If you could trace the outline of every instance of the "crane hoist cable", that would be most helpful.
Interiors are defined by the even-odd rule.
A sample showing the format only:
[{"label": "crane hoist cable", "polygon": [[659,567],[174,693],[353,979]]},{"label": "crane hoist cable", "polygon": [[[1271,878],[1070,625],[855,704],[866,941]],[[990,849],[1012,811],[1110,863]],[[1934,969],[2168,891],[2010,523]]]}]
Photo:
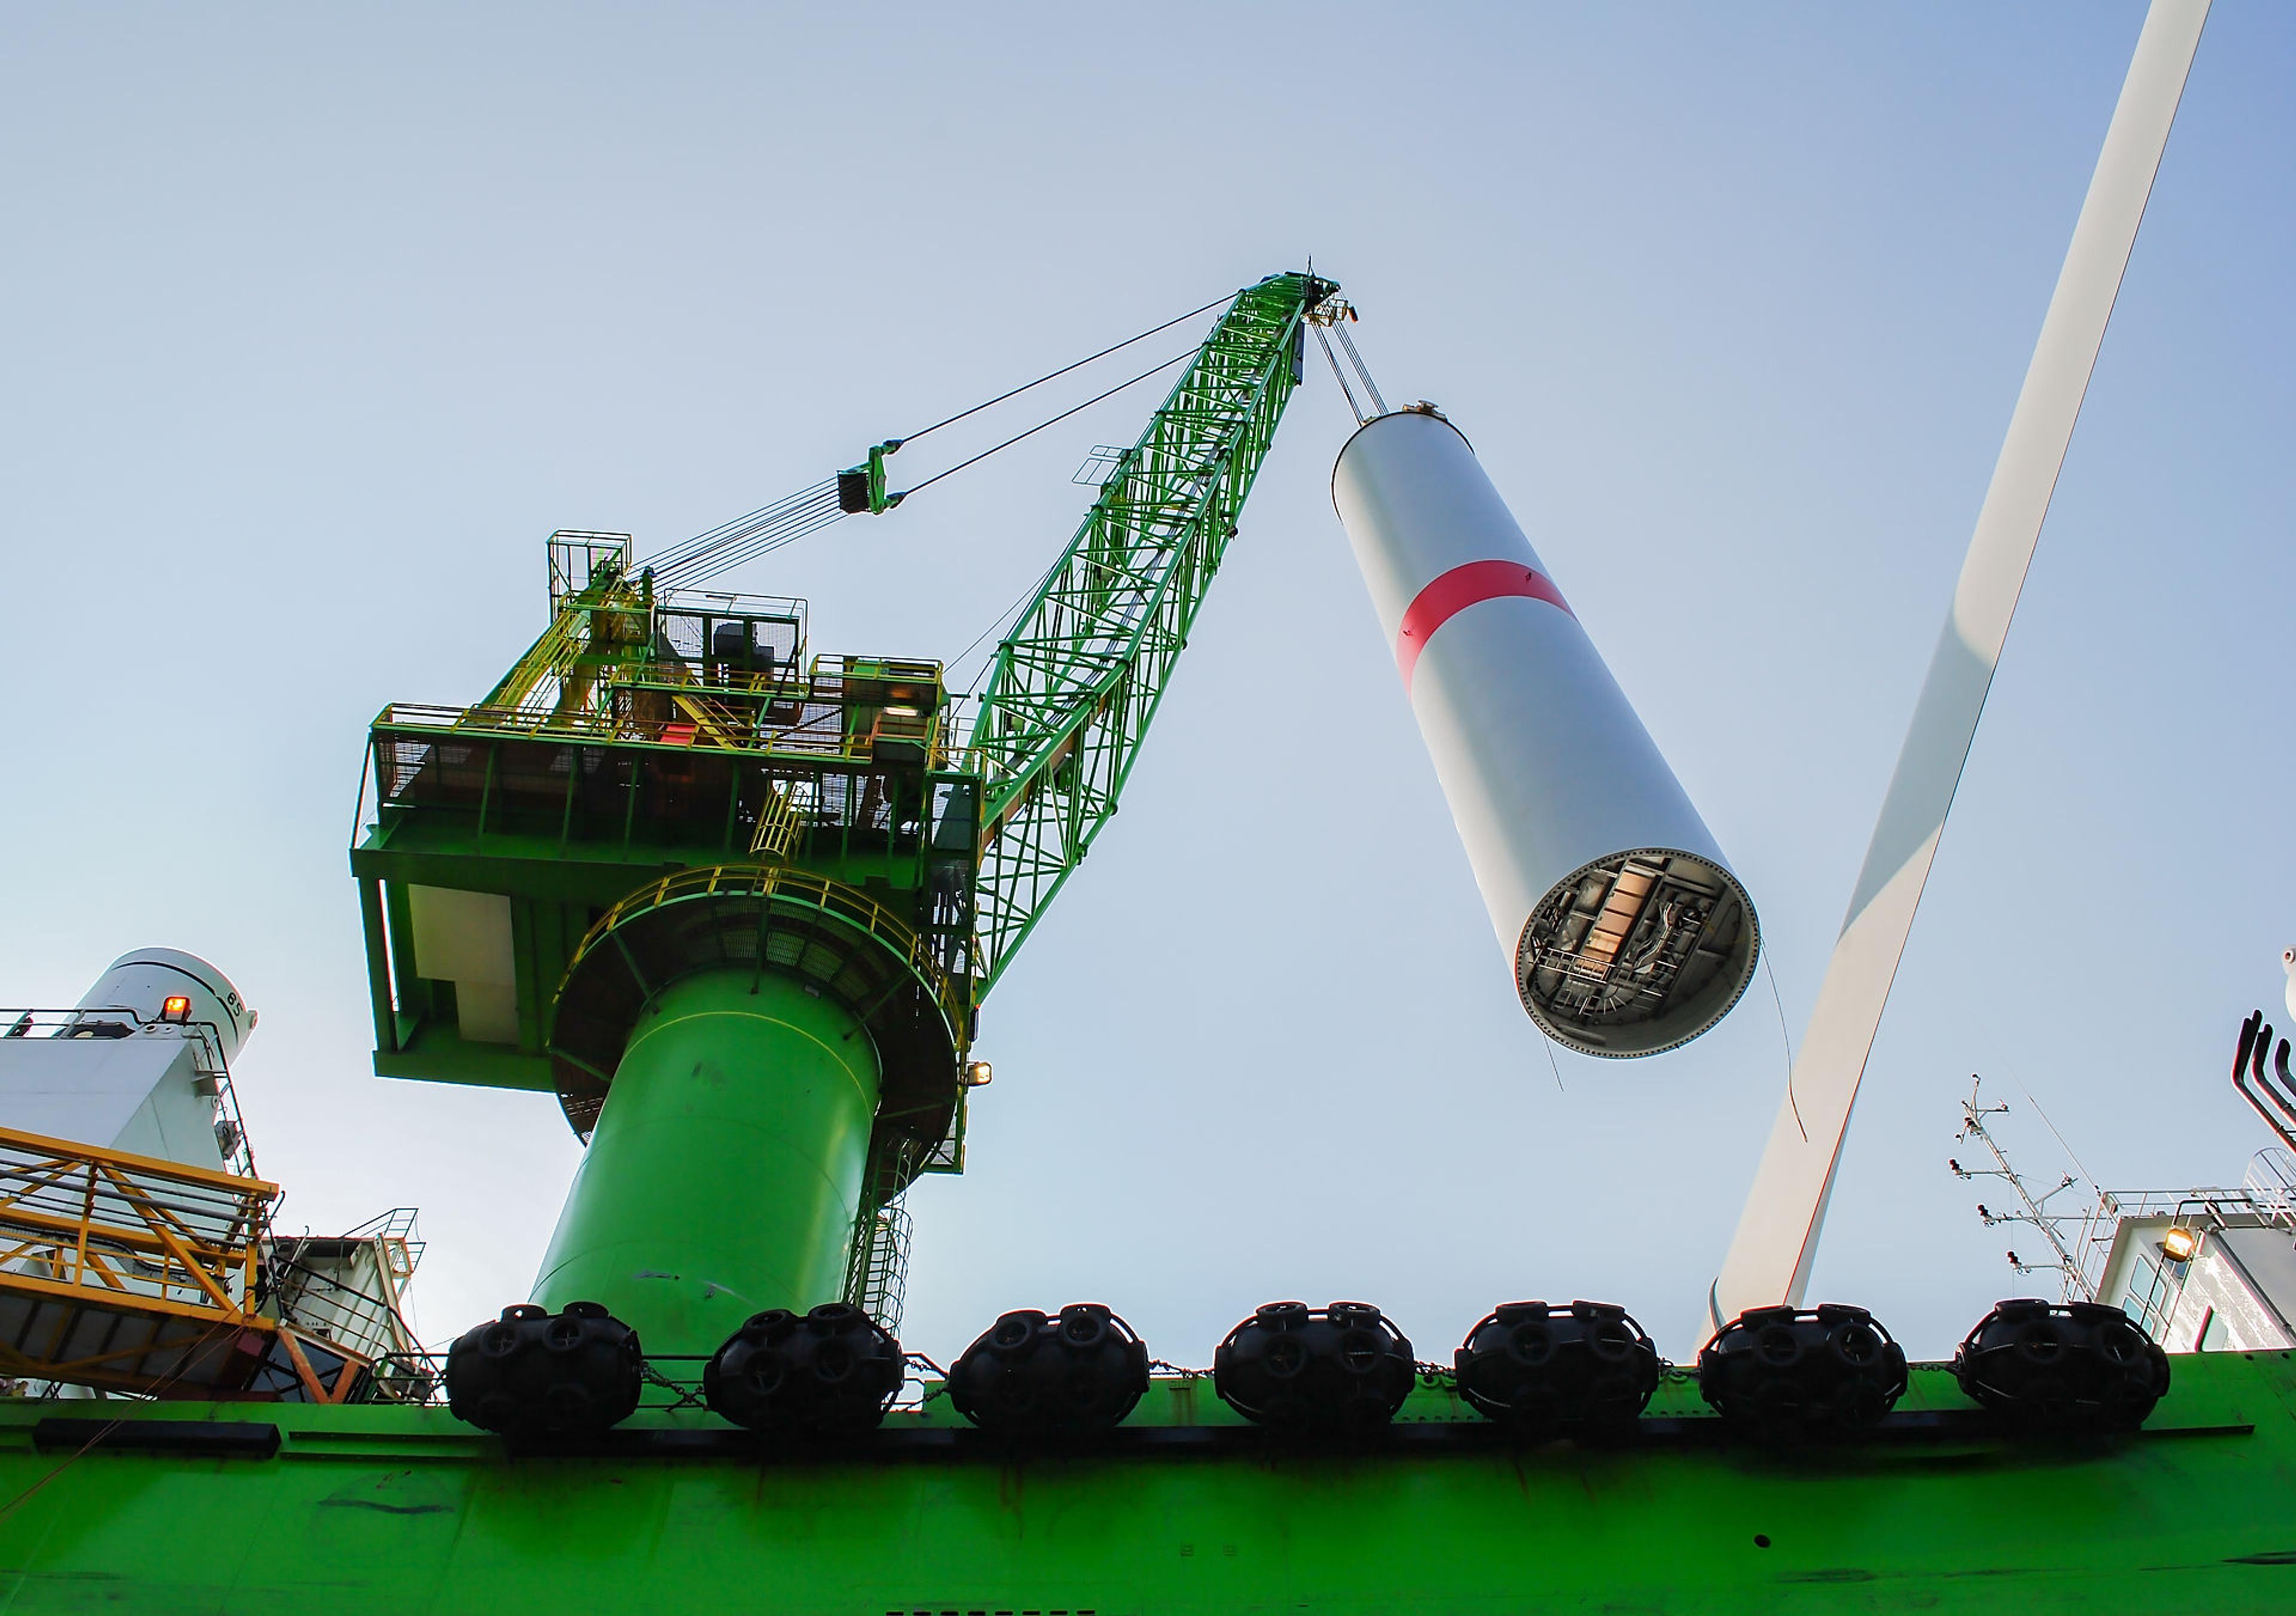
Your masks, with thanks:
[{"label": "crane hoist cable", "polygon": [[972,656],[992,636],[999,634],[1021,610],[1038,595],[1065,562],[1065,554],[1058,556],[955,657],[946,664],[951,688],[962,690],[966,686],[960,672]]},{"label": "crane hoist cable", "polygon": [[916,492],[1183,362],[1197,350],[1190,349],[904,490],[890,493],[885,487],[885,460],[905,446],[1225,305],[1231,299],[1223,296],[910,433],[872,447],[862,464],[801,489],[670,547],[645,562],[659,587],[693,587],[769,552],[818,531],[851,513],[883,513]]},{"label": "crane hoist cable", "polygon": [[897,445],[913,442],[931,433],[1104,357],[1185,321],[1226,305],[1233,294],[1227,294],[1150,328],[1101,350],[894,441]]},{"label": "crane hoist cable", "polygon": [[887,496],[884,507],[888,509],[928,487],[1089,407],[1102,402],[1192,357],[1197,350],[1192,347],[1074,406],[928,478],[910,488]]},{"label": "crane hoist cable", "polygon": [[661,587],[684,587],[698,583],[719,572],[816,530],[841,518],[836,497],[836,480],[832,477],[700,535],[650,560],[647,564]]},{"label": "crane hoist cable", "polygon": [[[1346,325],[1358,317],[1352,306],[1344,299],[1331,297],[1308,315],[1308,324],[1314,332],[1346,401],[1359,425],[1390,413]],[[1368,409],[1357,399],[1356,389],[1343,371],[1331,340],[1336,334],[1371,405]]]}]

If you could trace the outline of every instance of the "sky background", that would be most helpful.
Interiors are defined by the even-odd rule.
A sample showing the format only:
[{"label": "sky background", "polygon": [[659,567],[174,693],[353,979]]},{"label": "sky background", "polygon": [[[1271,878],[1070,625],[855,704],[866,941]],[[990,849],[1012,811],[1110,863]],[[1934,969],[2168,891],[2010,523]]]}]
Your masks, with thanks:
[{"label": "sky background", "polygon": [[[9,8],[0,21],[0,149],[6,156],[0,468],[15,666],[0,718],[0,1002],[68,1005],[125,948],[164,942],[213,958],[263,1014],[236,1075],[262,1170],[288,1186],[282,1224],[326,1232],[413,1203],[431,1244],[414,1294],[424,1333],[442,1339],[524,1295],[578,1153],[552,1099],[375,1079],[356,899],[346,860],[365,725],[387,701],[475,701],[544,626],[544,538],[561,526],[627,530],[652,551],[805,484],[916,427],[1310,254],[1364,310],[1356,335],[1390,400],[1435,399],[1464,427],[1756,898],[1775,977],[1681,1053],[1625,1064],[1550,1054],[1516,1001],[1327,494],[1349,420],[1319,361],[1286,420],[1117,818],[986,1008],[967,1174],[921,1185],[906,1341],[946,1361],[1004,1308],[1105,1300],[1166,1358],[1197,1364],[1260,1300],[1374,1300],[1436,1358],[1496,1301],[1527,1296],[1617,1300],[1685,1358],[1827,957],[2141,21],[2142,6],[1316,6]],[[2296,10],[2221,0],[2208,29],[1865,1088],[1811,1295],[1870,1305],[1921,1356],[1942,1356],[1994,1299],[2036,1291],[1945,1166],[1972,1072],[2016,1108],[1999,1128],[2023,1167],[2130,1187],[2235,1182],[2265,1136],[2225,1079],[2241,1016],[2282,997],[2278,949],[2296,939],[2289,712],[2296,496]],[[1058,554],[1089,496],[1068,479],[1093,443],[1130,441],[1153,399],[1127,394],[872,522],[848,521],[727,581],[811,598],[815,648],[954,657]],[[898,468],[907,482],[1039,417],[1024,412]]]}]

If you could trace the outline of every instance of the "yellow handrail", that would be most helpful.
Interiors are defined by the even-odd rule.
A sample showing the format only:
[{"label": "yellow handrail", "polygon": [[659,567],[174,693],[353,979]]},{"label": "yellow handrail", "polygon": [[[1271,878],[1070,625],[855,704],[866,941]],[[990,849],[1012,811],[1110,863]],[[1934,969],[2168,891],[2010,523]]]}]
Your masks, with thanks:
[{"label": "yellow handrail", "polygon": [[[838,708],[800,724],[767,727],[747,735],[729,726],[721,703],[709,699],[719,686],[681,685],[672,699],[698,730],[696,735],[682,742],[662,740],[666,720],[622,718],[586,711],[555,713],[521,708],[481,705],[465,708],[419,703],[393,703],[376,716],[373,729],[500,734],[662,747],[665,751],[690,751],[698,741],[708,750],[751,757],[868,762],[879,731],[848,727]],[[951,741],[952,727],[937,714],[922,720],[929,767],[940,772],[983,773],[988,762],[978,748]],[[689,704],[698,700],[713,710],[695,711]]]},{"label": "yellow handrail", "polygon": [[569,975],[627,918],[678,898],[727,894],[766,899],[783,896],[852,923],[885,944],[905,960],[939,1001],[955,1028],[964,1026],[962,1004],[937,962],[913,929],[898,916],[861,891],[808,872],[759,865],[721,865],[679,871],[624,896],[588,931],[568,964]]},{"label": "yellow handrail", "polygon": [[147,1306],[242,1325],[255,1323],[248,1297],[276,1185],[266,1181],[14,1129],[0,1130],[0,1286],[55,1294],[94,1291],[110,1305]]},{"label": "yellow handrail", "polygon": [[140,1175],[242,1192],[268,1200],[277,1197],[280,1186],[273,1183],[160,1158],[154,1158],[107,1147],[102,1147],[0,1126],[0,1151],[11,1148],[49,1154],[60,1159],[76,1159],[117,1166]]}]

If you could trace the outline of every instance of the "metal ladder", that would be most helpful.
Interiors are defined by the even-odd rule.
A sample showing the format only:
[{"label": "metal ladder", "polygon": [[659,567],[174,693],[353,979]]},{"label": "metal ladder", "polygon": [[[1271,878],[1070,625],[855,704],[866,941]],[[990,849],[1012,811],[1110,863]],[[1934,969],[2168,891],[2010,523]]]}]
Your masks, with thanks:
[{"label": "metal ladder", "polygon": [[906,1185],[906,1146],[881,1154],[857,1221],[845,1290],[845,1300],[859,1308],[890,1331],[897,1331],[904,1304],[913,1220],[897,1199]]},{"label": "metal ladder", "polygon": [[771,782],[759,811],[749,853],[761,862],[784,862],[799,837],[801,826],[800,784],[796,782]]}]

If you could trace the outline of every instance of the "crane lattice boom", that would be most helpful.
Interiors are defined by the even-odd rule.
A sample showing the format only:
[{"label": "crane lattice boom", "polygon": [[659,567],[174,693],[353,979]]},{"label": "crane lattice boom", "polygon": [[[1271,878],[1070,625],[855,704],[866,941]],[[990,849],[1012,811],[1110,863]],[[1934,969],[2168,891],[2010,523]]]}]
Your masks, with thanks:
[{"label": "crane lattice boom", "polygon": [[985,994],[1111,814],[1292,390],[1300,379],[1306,315],[1337,288],[1308,275],[1287,272],[1241,291],[1130,449],[1114,467],[1066,552],[996,652],[971,739],[986,778],[982,820],[985,844],[977,888],[975,999]]}]

